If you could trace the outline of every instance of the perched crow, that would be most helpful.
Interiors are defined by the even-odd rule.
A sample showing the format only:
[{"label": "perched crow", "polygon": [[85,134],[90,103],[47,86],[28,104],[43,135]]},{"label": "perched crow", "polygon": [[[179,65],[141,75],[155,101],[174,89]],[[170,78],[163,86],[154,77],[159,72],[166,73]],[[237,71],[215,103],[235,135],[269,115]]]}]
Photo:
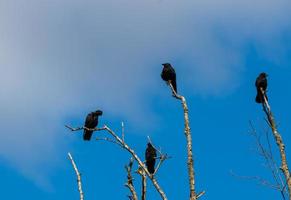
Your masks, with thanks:
[{"label": "perched crow", "polygon": [[166,63],[162,64],[164,67],[161,74],[161,77],[164,81],[169,82],[171,83],[176,93],[177,93],[176,76],[176,74],[174,68],[170,65],[172,64]]},{"label": "perched crow", "polygon": [[145,151],[146,164],[147,168],[149,172],[149,173],[153,174],[155,170],[155,166],[156,158],[157,155],[156,150],[152,145],[153,144],[149,143],[147,145],[146,153]]},{"label": "perched crow", "polygon": [[[255,99],[257,103],[263,103],[264,101],[263,95],[260,88],[264,91],[264,92],[266,96],[267,82],[267,74],[263,72],[264,73],[260,73],[260,74],[257,78],[255,84],[255,85],[257,89],[257,94],[256,99]],[[267,99],[267,96],[266,97]]]},{"label": "perched crow", "polygon": [[[86,118],[85,123],[84,127],[85,126],[87,128],[93,129],[94,128],[98,125],[98,116],[101,116],[103,112],[99,110],[97,110],[97,111],[89,113]],[[83,139],[89,141],[91,138],[93,131],[89,131],[84,129]]]}]

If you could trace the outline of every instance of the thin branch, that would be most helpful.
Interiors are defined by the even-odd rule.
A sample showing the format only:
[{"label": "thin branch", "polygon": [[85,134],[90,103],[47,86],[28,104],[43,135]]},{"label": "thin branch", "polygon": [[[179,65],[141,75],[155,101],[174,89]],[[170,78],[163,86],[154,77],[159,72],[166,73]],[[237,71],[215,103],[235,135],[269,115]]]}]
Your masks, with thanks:
[{"label": "thin branch", "polygon": [[72,132],[77,131],[83,130],[92,131],[98,131],[105,130],[103,126],[103,128],[96,128],[98,127],[94,128],[88,128],[84,126],[82,127],[78,127],[74,128],[68,125],[66,125],[64,126],[72,131]]},{"label": "thin branch", "polygon": [[164,155],[162,154],[159,158],[159,162],[154,172],[154,175],[157,173],[163,162],[167,159],[172,158],[170,156]]},{"label": "thin branch", "polygon": [[153,145],[152,141],[150,137],[151,136],[147,136],[148,142],[152,144]]},{"label": "thin branch", "polygon": [[281,190],[280,185],[275,185],[264,179],[258,176],[242,176],[238,175],[231,171],[230,174],[235,177],[241,179],[253,180],[257,181],[257,183],[261,185],[266,186],[279,191]]},{"label": "thin branch", "polygon": [[291,200],[291,183],[290,174],[287,162],[285,150],[285,145],[281,136],[277,129],[277,128],[274,117],[271,111],[271,108],[268,102],[265,92],[261,87],[260,89],[263,95],[264,101],[262,104],[263,108],[269,122],[270,127],[271,127],[274,138],[279,149],[281,160],[281,167],[280,167],[285,177],[286,183],[288,188],[289,200]]},{"label": "thin branch", "polygon": [[[255,137],[257,145],[258,146],[260,155],[264,158],[268,167],[271,171],[274,179],[277,185],[283,200],[285,200],[285,196],[284,191],[285,191],[284,187],[284,183],[282,179],[281,174],[274,159],[272,151],[272,148],[269,139],[268,132],[266,129],[266,138],[268,146],[269,154],[261,142],[260,137],[258,136],[254,126],[250,120],[250,126],[252,130],[251,134]],[[260,179],[258,180],[262,182],[265,183],[267,182],[262,179]],[[255,179],[257,180],[259,178],[253,178],[253,177],[249,179]],[[267,184],[263,184],[261,185],[265,185]]]},{"label": "thin branch", "polygon": [[201,192],[197,195],[196,199],[198,199],[206,193],[207,192],[203,191]]},{"label": "thin branch", "polygon": [[155,175],[158,171],[160,167],[165,159],[163,158],[161,158],[153,174]]},{"label": "thin branch", "polygon": [[128,187],[132,195],[133,196],[131,196],[133,200],[138,200],[137,194],[134,187],[133,182],[133,178],[131,174],[133,164],[133,160],[131,157],[130,162],[126,167],[125,165],[125,168],[127,172],[127,181],[125,185],[127,187]]},{"label": "thin branch", "polygon": [[122,147],[122,145],[114,140],[110,138],[104,137],[102,138],[96,138],[97,141],[103,141],[101,140],[113,143],[121,147]]},{"label": "thin branch", "polygon": [[137,171],[137,173],[141,176],[142,182],[142,187],[141,196],[141,200],[146,200],[146,186],[147,188],[146,181],[146,173],[142,170],[143,169],[139,167]]},{"label": "thin branch", "polygon": [[[268,153],[264,146],[263,145],[260,138],[257,133],[251,121],[249,122],[252,130],[251,134],[252,134],[256,141],[257,147],[258,145],[259,150],[258,150],[260,154],[265,160],[268,167],[271,171],[274,179],[279,186],[280,184],[278,179],[278,177],[280,173],[276,173],[276,163],[274,162],[273,161],[272,153]],[[271,151],[270,149],[269,147],[269,151]]]},{"label": "thin branch", "polygon": [[71,162],[77,177],[78,188],[80,196],[80,200],[84,200],[84,194],[82,189],[81,174],[80,174],[76,165],[71,154],[69,153],[71,152],[68,152],[68,156]]},{"label": "thin branch", "polygon": [[190,128],[189,121],[188,109],[185,97],[177,94],[174,89],[170,81],[169,83],[170,87],[172,91],[174,97],[180,100],[182,104],[184,113],[184,124],[185,128],[184,132],[186,137],[187,143],[187,155],[188,153],[187,160],[187,164],[189,180],[190,192],[190,200],[197,200],[198,195],[196,194],[195,189],[195,178],[194,163],[192,149],[192,141],[191,132]]},{"label": "thin branch", "polygon": [[68,125],[66,125],[64,126],[72,131],[77,131],[85,129],[83,128],[85,127],[80,127],[74,128]]}]

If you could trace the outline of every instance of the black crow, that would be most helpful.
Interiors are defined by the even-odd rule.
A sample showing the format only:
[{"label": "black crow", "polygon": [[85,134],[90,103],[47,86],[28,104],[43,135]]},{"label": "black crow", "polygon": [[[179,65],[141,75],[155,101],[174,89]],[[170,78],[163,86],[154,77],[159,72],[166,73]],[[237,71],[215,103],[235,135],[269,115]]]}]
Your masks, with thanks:
[{"label": "black crow", "polygon": [[171,83],[176,93],[177,93],[176,76],[175,70],[174,69],[171,65],[170,63],[165,63],[161,65],[165,66],[164,67],[161,74],[161,77],[164,81],[169,82]]},{"label": "black crow", "polygon": [[157,156],[156,149],[151,145],[153,144],[149,143],[147,145],[146,153],[145,151],[146,164],[147,168],[149,172],[149,173],[153,174],[155,172],[155,168],[156,156]]},{"label": "black crow", "polygon": [[[257,89],[257,94],[256,99],[255,99],[257,103],[263,103],[264,101],[263,95],[261,91],[261,88],[264,92],[266,96],[267,82],[267,74],[263,72],[264,73],[260,73],[260,74],[257,78],[255,84],[255,85]],[[267,96],[266,97],[267,99]]]},{"label": "black crow", "polygon": [[[101,116],[103,112],[101,110],[97,110],[97,111],[89,113],[86,118],[85,123],[84,127],[85,126],[87,128],[94,129],[98,124],[98,116]],[[90,140],[93,133],[93,131],[91,131],[84,129],[83,139],[88,141]]]}]

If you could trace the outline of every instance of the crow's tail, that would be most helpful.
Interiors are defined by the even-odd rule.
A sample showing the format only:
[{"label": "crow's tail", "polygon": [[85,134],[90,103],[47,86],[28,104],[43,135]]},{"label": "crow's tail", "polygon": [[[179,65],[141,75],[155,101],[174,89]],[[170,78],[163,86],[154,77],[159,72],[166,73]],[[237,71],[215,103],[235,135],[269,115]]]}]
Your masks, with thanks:
[{"label": "crow's tail", "polygon": [[91,139],[93,131],[84,130],[83,138],[85,141],[89,141]]},{"label": "crow's tail", "polygon": [[[255,99],[257,103],[263,103],[264,102],[264,98],[262,93],[258,88],[257,91],[256,99]],[[268,98],[266,94],[266,93],[265,91],[265,96],[268,101]]]}]

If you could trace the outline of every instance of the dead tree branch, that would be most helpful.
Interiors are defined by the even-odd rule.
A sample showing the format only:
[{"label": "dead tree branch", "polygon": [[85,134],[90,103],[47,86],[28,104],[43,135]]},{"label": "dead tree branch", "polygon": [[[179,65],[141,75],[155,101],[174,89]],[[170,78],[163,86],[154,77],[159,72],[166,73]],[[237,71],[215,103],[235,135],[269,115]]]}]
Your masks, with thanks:
[{"label": "dead tree branch", "polygon": [[98,131],[105,130],[104,126],[103,128],[93,128],[93,129],[85,127],[86,126],[78,127],[75,128],[68,125],[66,125],[64,126],[74,132],[75,131],[85,130],[92,131]]},{"label": "dead tree branch", "polygon": [[96,140],[101,141],[105,141],[110,142],[119,146],[122,147],[122,145],[114,140],[110,138],[105,137],[103,138],[96,138]]},{"label": "dead tree branch", "polygon": [[146,186],[147,188],[146,181],[146,174],[140,166],[137,171],[137,173],[141,176],[142,182],[142,187],[141,196],[141,200],[146,200]]},{"label": "dead tree branch", "polygon": [[271,170],[273,177],[275,181],[279,188],[283,188],[284,184],[276,163],[272,153],[272,150],[268,135],[268,133],[266,133],[266,138],[268,145],[268,149],[264,147],[263,143],[262,143],[261,139],[257,133],[254,126],[250,120],[250,126],[252,130],[251,133],[251,135],[255,138],[258,149],[259,154],[264,158],[268,168]]},{"label": "dead tree branch", "polygon": [[168,157],[165,156],[167,155],[161,155],[159,161],[159,162],[154,172],[154,176],[158,171],[159,169],[162,164]]},{"label": "dead tree branch", "polygon": [[241,179],[252,180],[256,181],[257,183],[261,185],[266,186],[279,191],[281,190],[279,185],[275,185],[264,179],[258,176],[242,176],[238,175],[231,171],[230,174],[234,177]]},{"label": "dead tree branch", "polygon": [[126,187],[129,188],[130,192],[131,192],[132,196],[131,196],[133,200],[138,200],[137,194],[135,190],[135,188],[133,184],[133,178],[131,174],[133,163],[134,160],[131,157],[129,164],[125,166],[125,168],[127,172],[127,182],[125,184]]},{"label": "dead tree branch", "polygon": [[196,194],[195,187],[195,177],[194,164],[192,148],[192,141],[191,132],[190,128],[189,121],[188,109],[185,97],[177,94],[174,89],[170,81],[169,83],[168,83],[172,91],[174,97],[180,100],[182,104],[184,113],[184,124],[185,128],[184,132],[186,137],[187,143],[187,155],[188,153],[187,160],[187,164],[189,180],[190,192],[190,200],[196,200],[200,197],[205,193],[204,191],[198,195]]},{"label": "dead tree branch", "polygon": [[76,165],[71,154],[70,153],[69,151],[68,156],[71,162],[77,177],[78,188],[80,196],[80,200],[84,200],[84,194],[82,189],[81,174],[80,174]]},{"label": "dead tree branch", "polygon": [[291,194],[290,196],[291,190],[291,183],[290,174],[287,162],[285,150],[285,145],[283,142],[282,136],[280,134],[277,129],[276,122],[275,124],[275,119],[272,112],[271,113],[271,108],[268,102],[265,92],[261,87],[260,90],[263,95],[264,100],[262,104],[263,108],[263,110],[265,113],[266,114],[269,126],[271,127],[274,138],[279,149],[281,160],[281,165],[280,169],[281,169],[285,177],[285,180],[288,188],[289,200],[291,200]]},{"label": "dead tree branch", "polygon": [[160,195],[163,200],[167,200],[167,198],[164,192],[158,183],[157,179],[152,175],[149,173],[145,165],[134,151],[128,144],[124,141],[113,131],[107,126],[105,124],[102,128],[98,128],[90,129],[85,127],[73,128],[67,125],[65,126],[72,131],[77,131],[85,129],[87,130],[94,131],[100,131],[105,130],[115,139],[117,143],[119,143],[122,148],[127,150],[137,162],[139,166],[143,169],[145,173],[149,178],[152,182],[157,191]]}]

